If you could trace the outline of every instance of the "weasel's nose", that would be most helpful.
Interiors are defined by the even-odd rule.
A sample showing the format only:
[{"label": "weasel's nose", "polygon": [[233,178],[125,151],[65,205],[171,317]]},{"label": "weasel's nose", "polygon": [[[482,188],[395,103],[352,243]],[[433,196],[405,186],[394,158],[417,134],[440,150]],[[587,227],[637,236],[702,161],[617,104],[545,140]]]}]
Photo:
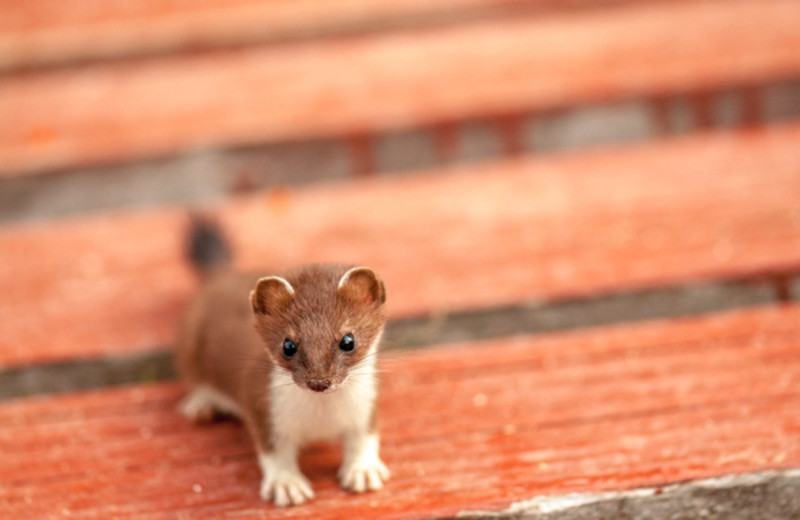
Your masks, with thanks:
[{"label": "weasel's nose", "polygon": [[307,386],[312,390],[318,392],[322,392],[328,389],[331,385],[331,379],[309,379],[307,382]]}]

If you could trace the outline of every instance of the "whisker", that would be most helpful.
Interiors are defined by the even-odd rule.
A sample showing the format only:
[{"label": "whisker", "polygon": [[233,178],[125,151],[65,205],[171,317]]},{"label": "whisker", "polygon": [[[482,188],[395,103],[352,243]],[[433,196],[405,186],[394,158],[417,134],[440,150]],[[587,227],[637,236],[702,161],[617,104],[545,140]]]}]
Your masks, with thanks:
[{"label": "whisker", "polygon": [[376,357],[378,353],[379,352],[375,351],[371,353],[370,353],[363,357],[363,358],[353,365],[353,367],[358,367],[364,365],[368,362],[370,362],[377,358]]}]

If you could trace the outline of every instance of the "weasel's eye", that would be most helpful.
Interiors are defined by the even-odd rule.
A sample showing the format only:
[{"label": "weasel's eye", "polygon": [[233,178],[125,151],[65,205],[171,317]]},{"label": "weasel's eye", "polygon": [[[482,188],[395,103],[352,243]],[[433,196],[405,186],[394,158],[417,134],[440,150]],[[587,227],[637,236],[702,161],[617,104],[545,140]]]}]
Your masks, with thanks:
[{"label": "weasel's eye", "polygon": [[340,350],[344,352],[352,352],[355,348],[356,344],[354,336],[350,333],[346,333],[341,340],[339,346]]},{"label": "weasel's eye", "polygon": [[283,341],[283,354],[286,359],[293,357],[297,351],[297,345],[290,339],[288,338]]}]

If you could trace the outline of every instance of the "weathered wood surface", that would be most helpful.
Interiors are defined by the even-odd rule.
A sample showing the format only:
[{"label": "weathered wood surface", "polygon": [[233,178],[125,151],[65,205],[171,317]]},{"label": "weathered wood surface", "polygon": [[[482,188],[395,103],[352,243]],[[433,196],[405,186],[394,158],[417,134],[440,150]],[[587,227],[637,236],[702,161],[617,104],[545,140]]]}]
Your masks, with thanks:
[{"label": "weathered wood surface", "polygon": [[525,17],[341,39],[215,51],[0,76],[0,174],[8,175],[183,153],[190,150],[372,132],[583,103],[620,97],[649,96],[780,80],[800,75],[800,11],[795,0],[729,0],[697,2],[658,2],[548,16]]},{"label": "weathered wood surface", "polygon": [[[707,279],[741,278],[769,272],[796,272],[800,267],[800,146],[800,126],[792,125],[730,135],[708,135],[649,144],[640,147],[500,163],[441,172],[271,192],[229,200],[215,207],[221,221],[232,237],[239,266],[250,268],[283,268],[319,260],[372,265],[385,279],[389,289],[389,309],[392,318],[432,314],[678,284]],[[170,345],[185,301],[195,288],[181,251],[186,217],[182,209],[158,209],[20,226],[0,230],[0,364],[6,366],[138,351]]]},{"label": "weathered wood surface", "polygon": [[[158,53],[190,51],[198,49],[275,40],[345,34],[387,27],[405,27],[430,21],[444,22],[479,16],[497,16],[535,10],[583,6],[588,7],[622,2],[626,0],[347,0],[333,3],[322,0],[296,0],[290,3],[279,0],[182,0],[135,2],[120,0],[85,0],[77,4],[46,0],[1,0],[0,5],[0,70],[105,58],[120,58]],[[627,0],[639,2],[658,0]]]},{"label": "weathered wood surface", "polygon": [[0,506],[7,517],[21,520],[69,516],[85,518],[427,518],[452,515],[462,509],[501,509],[520,499],[579,491],[619,490],[712,476],[800,465],[800,356],[800,306],[787,306],[666,322],[619,326],[548,336],[510,338],[407,353],[383,360],[384,382],[380,403],[384,440],[382,453],[394,476],[383,491],[356,497],[338,489],[334,478],[340,455],[339,446],[314,445],[300,459],[319,496],[309,506],[279,510],[258,499],[259,470],[244,428],[233,422],[193,427],[173,410],[184,389],[173,383],[22,400],[0,404]]}]

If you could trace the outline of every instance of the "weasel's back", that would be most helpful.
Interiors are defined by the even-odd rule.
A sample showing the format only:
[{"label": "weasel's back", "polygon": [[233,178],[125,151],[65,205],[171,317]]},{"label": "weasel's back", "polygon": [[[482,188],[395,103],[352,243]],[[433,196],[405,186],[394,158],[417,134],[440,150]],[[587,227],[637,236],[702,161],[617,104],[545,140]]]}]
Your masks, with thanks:
[{"label": "weasel's back", "polygon": [[[223,271],[214,274],[203,284],[189,306],[183,320],[176,350],[176,363],[181,376],[191,383],[201,380],[217,379],[212,372],[216,367],[230,364],[239,360],[244,363],[256,357],[260,348],[260,343],[252,322],[252,312],[249,300],[249,294],[258,279],[257,274]],[[224,364],[217,364],[213,358],[215,352],[224,354],[229,357]],[[210,345],[224,348],[206,348]]]}]

